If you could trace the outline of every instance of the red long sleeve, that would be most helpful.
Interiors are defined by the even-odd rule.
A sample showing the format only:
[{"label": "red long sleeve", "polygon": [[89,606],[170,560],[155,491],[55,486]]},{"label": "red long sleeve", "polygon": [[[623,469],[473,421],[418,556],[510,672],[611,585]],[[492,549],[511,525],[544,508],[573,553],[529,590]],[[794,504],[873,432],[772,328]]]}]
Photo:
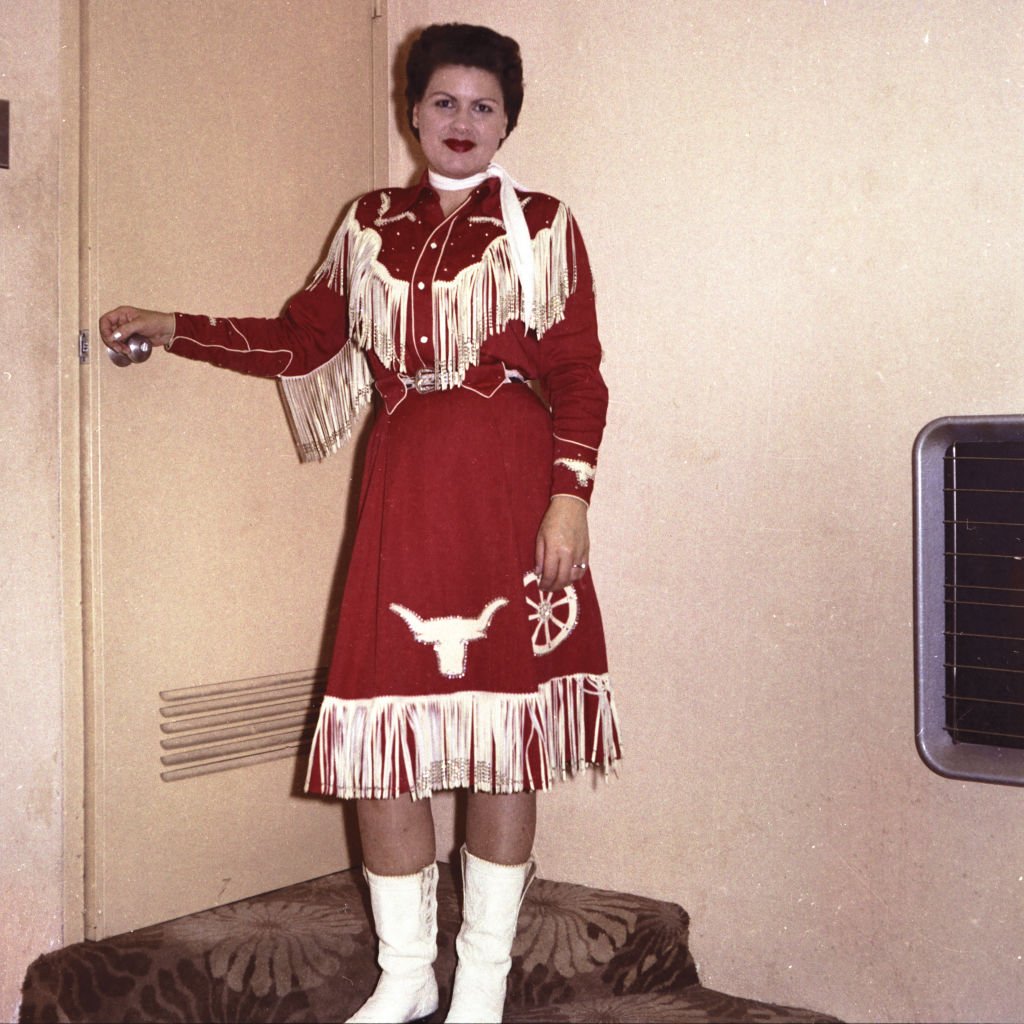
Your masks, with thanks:
[{"label": "red long sleeve", "polygon": [[277,318],[220,318],[177,313],[174,337],[168,347],[174,354],[247,374],[264,377],[299,377],[316,370],[340,351],[347,338],[345,297],[321,279],[315,285],[293,297],[283,315]]},{"label": "red long sleeve", "polygon": [[569,229],[571,233],[569,275],[575,278],[575,286],[566,303],[564,318],[549,328],[539,341],[538,375],[545,385],[552,411],[555,442],[552,476],[552,494],[569,494],[590,503],[598,453],[606,420],[608,391],[600,372],[601,348],[598,333],[593,282],[586,250],[575,219],[569,218]]}]

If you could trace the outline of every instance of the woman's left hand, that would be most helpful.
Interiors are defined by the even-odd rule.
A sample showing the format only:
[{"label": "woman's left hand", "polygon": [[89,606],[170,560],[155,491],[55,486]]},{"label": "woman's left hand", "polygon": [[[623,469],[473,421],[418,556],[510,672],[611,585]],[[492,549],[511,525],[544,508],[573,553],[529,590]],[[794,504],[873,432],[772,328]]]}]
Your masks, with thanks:
[{"label": "woman's left hand", "polygon": [[536,542],[536,570],[542,590],[562,590],[570,583],[580,579],[587,570],[589,555],[589,533],[587,517],[588,507],[583,501],[568,495],[554,495],[539,529]]}]

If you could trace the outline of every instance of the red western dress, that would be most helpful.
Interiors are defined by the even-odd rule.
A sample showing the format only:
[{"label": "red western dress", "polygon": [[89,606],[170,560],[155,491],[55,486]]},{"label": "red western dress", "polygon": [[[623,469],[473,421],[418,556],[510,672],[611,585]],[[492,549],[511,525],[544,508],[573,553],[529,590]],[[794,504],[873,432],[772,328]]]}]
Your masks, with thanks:
[{"label": "red western dress", "polygon": [[[535,275],[534,330],[525,330],[522,297],[501,215],[498,178],[489,178],[449,217],[424,177],[419,186],[368,193],[350,208],[315,279],[278,319],[216,318],[177,314],[171,352],[247,373],[278,378],[302,459],[323,458],[344,443],[361,408],[376,394],[379,406],[369,441],[356,533],[326,692],[309,760],[307,791],[346,797],[429,796],[434,790],[461,787],[502,794],[548,788],[553,780],[592,764],[608,770],[620,756],[617,719],[609,683],[601,618],[590,572],[561,592],[541,592],[534,572],[536,532],[553,494],[589,501],[607,407],[589,266],[579,230],[565,205],[543,193],[518,193],[532,241]],[[547,405],[522,381],[538,381]]]}]

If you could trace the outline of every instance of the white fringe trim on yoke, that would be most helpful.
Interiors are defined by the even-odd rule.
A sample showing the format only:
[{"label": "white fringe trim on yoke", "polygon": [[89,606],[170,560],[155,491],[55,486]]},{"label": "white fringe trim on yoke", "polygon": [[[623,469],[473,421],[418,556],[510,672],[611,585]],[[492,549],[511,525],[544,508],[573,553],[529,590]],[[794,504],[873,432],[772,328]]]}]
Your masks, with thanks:
[{"label": "white fringe trim on yoke", "polygon": [[[373,228],[360,226],[353,205],[336,234],[328,255],[309,285],[311,289],[322,281],[348,299],[349,338],[337,355],[304,376],[279,378],[280,388],[302,462],[321,460],[338,450],[350,437],[354,422],[370,400],[373,382],[365,353],[372,350],[384,366],[404,374],[411,285],[394,277],[379,260],[383,237]],[[510,239],[503,233],[489,243],[478,262],[460,271],[452,281],[433,281],[432,290],[435,382],[440,391],[461,385],[468,370],[480,362],[480,350],[490,336],[501,331],[515,318],[527,319],[527,312],[539,338],[565,317],[567,302],[576,286],[576,257],[571,212],[560,203],[551,225],[539,230],[532,240],[535,292],[532,312],[524,309],[526,300],[513,263]]]},{"label": "white fringe trim on yoke", "polygon": [[[441,696],[413,697],[382,697],[363,700],[324,699],[312,747],[306,781],[307,790],[316,767],[322,793],[344,798],[385,798],[398,796],[403,776],[414,798],[427,798],[436,790],[471,787],[482,792],[507,793],[549,789],[553,781],[590,766],[603,767],[606,777],[619,756],[617,715],[607,675],[578,674],[549,680],[531,694],[514,694],[473,691]],[[586,711],[591,703],[594,732],[590,748],[586,748]],[[529,761],[540,762],[536,778]]]}]

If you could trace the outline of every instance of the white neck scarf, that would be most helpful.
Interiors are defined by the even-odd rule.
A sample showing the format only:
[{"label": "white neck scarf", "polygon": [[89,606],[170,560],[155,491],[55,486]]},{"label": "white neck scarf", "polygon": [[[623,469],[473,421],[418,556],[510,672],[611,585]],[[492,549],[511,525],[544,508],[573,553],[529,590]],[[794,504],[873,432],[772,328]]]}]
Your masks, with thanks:
[{"label": "white neck scarf", "polygon": [[502,217],[510,246],[512,261],[519,279],[523,296],[523,317],[528,330],[534,326],[534,299],[535,289],[533,251],[528,227],[515,189],[525,190],[499,164],[491,162],[485,171],[463,179],[448,178],[429,169],[428,179],[431,186],[440,191],[457,191],[474,188],[490,177],[498,177],[500,181],[500,198]]}]

